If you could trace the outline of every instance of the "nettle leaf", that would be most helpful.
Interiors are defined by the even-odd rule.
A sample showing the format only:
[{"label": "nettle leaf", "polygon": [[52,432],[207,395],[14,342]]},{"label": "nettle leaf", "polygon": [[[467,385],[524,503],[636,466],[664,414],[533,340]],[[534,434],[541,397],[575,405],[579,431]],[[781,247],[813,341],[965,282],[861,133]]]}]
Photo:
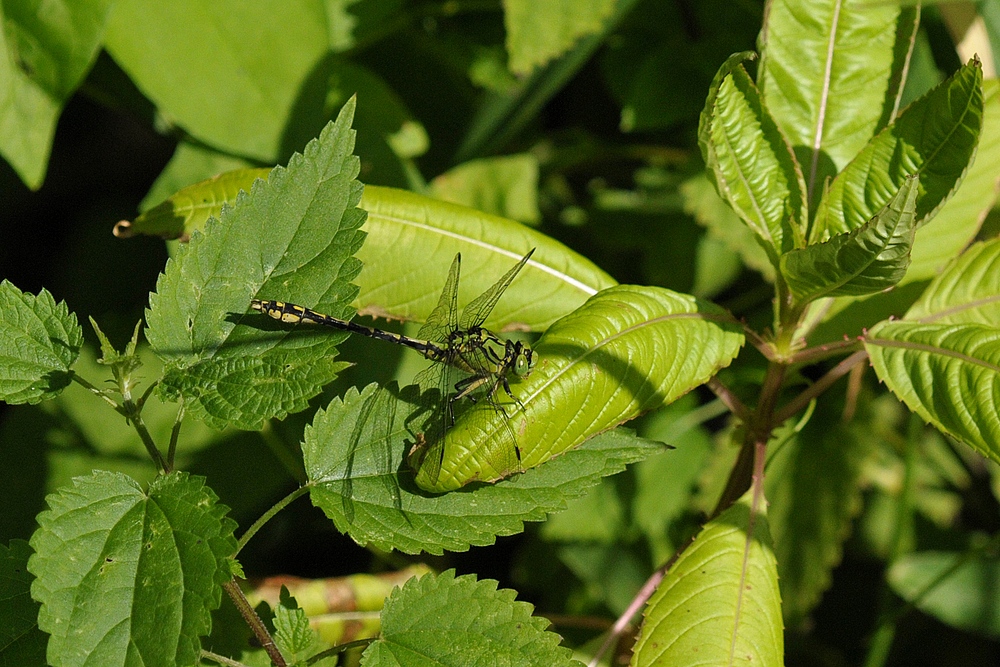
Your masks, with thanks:
[{"label": "nettle leaf", "polygon": [[670,569],[647,605],[640,637],[634,649],[632,666],[688,664],[692,655],[697,655],[699,664],[731,664],[742,662],[763,665],[783,665],[783,634],[776,565],[762,498],[756,509],[751,506],[751,490],[735,504],[706,525]]},{"label": "nettle leaf", "polygon": [[708,170],[719,193],[754,232],[775,265],[780,254],[804,244],[801,226],[806,218],[804,180],[790,145],[777,126],[761,98],[760,93],[740,63],[754,55],[747,52],[732,55],[718,72],[712,84],[699,124],[699,142]]},{"label": "nettle leaf", "polygon": [[512,472],[491,467],[492,448],[507,446],[501,433],[508,425],[518,437],[523,469],[530,469],[576,447],[594,435],[676,399],[705,382],[733,360],[745,340],[740,327],[723,309],[693,297],[660,288],[623,285],[602,291],[577,310],[552,325],[533,348],[538,360],[532,373],[513,387],[525,410],[513,410],[507,419],[498,410],[487,417],[473,413],[470,419],[459,418],[449,431],[443,463],[435,481],[423,466],[415,479],[420,487],[436,493],[455,489],[474,481],[492,481]]},{"label": "nettle leaf", "polygon": [[312,502],[323,510],[341,532],[348,533],[357,543],[406,553],[455,551],[494,543],[496,536],[521,532],[525,521],[542,521],[548,513],[565,509],[567,501],[583,494],[603,477],[622,471],[626,465],[663,449],[661,444],[643,440],[621,431],[608,432],[543,466],[496,484],[471,486],[454,493],[431,496],[414,485],[413,473],[404,460],[419,424],[411,424],[414,414],[421,411],[415,386],[399,392],[394,385],[382,389],[371,384],[360,394],[352,389],[319,412],[305,432],[302,448]]},{"label": "nettle leaf", "polygon": [[820,204],[809,239],[816,241],[860,227],[900,188],[908,175],[920,175],[920,189],[916,214],[918,227],[927,222],[959,186],[974,157],[983,121],[982,69],[978,60],[973,60],[948,79],[906,108],[894,123],[874,137],[833,181]]},{"label": "nettle leaf", "polygon": [[32,552],[28,543],[22,540],[12,540],[8,547],[0,544],[0,665],[44,665],[47,637],[37,626],[39,604],[32,599],[30,593],[32,578],[26,567]]},{"label": "nettle leaf", "polygon": [[356,208],[363,188],[356,178],[360,164],[352,153],[354,132],[349,128],[354,108],[352,100],[302,154],[293,156],[287,169],[276,167],[266,181],[256,181],[249,196],[241,192],[232,208],[224,206],[220,219],[210,221],[204,234],[195,234],[188,246],[182,246],[158,281],[147,312],[147,340],[168,366],[161,386],[167,396],[183,395],[188,412],[217,428],[232,425],[249,430],[261,429],[264,421],[304,409],[308,401],[346,365],[333,359],[343,335],[326,332],[322,335],[300,335],[258,313],[247,315],[252,297],[303,302],[340,318],[354,314],[348,305],[357,292],[350,282],[361,266],[353,256],[365,236],[359,229],[365,213]]},{"label": "nettle leaf", "polygon": [[[770,4],[763,33],[759,81],[766,103],[792,145],[798,147],[800,162],[809,173],[810,191],[821,188],[823,179],[841,169],[862,149],[875,132],[898,92],[899,80],[893,78],[899,57],[898,48],[907,46],[916,24],[911,12],[903,11],[897,3],[870,4],[861,11],[833,11],[826,0],[781,0]],[[804,57],[804,54],[822,54],[829,57]],[[909,29],[896,29],[900,24]]]},{"label": "nettle leaf", "polygon": [[0,282],[0,399],[10,404],[36,403],[56,397],[71,381],[71,367],[79,355],[83,342],[83,333],[75,314],[70,313],[65,302],[56,303],[51,294],[43,289],[37,296],[21,292],[6,279]]},{"label": "nettle leaf", "polygon": [[38,617],[39,627],[50,634],[47,661],[57,667],[72,665],[192,665],[198,663],[201,636],[207,635],[211,627],[210,612],[221,603],[221,584],[230,578],[228,560],[236,552],[235,522],[225,517],[227,510],[201,479],[180,472],[156,478],[146,493],[130,478],[121,474],[97,471],[87,477],[74,478],[72,487],[65,487],[46,498],[50,509],[38,515],[39,528],[30,539],[35,553],[27,564],[35,578],[31,595],[43,605]]},{"label": "nettle leaf", "polygon": [[387,598],[381,616],[381,637],[364,651],[361,662],[362,667],[394,666],[401,667],[423,667],[430,664],[459,667],[496,664],[550,667],[581,665],[572,659],[570,650],[560,646],[560,635],[546,631],[548,620],[532,616],[533,605],[515,600],[515,590],[497,590],[497,582],[493,580],[478,581],[471,575],[456,577],[453,569],[439,575],[431,574],[411,579]]},{"label": "nettle leaf", "polygon": [[916,226],[915,208],[919,182],[917,177],[906,178],[898,192],[870,221],[851,232],[840,234],[827,241],[791,251],[781,257],[781,271],[796,302],[805,303],[825,296],[857,296],[879,292],[895,285],[903,278],[909,264]]},{"label": "nettle leaf", "polygon": [[1000,305],[1000,238],[974,245],[931,283],[903,320],[882,322],[865,337],[864,342],[878,376],[906,405],[936,427],[996,461],[1000,461],[1000,422],[995,409],[1000,391]]}]

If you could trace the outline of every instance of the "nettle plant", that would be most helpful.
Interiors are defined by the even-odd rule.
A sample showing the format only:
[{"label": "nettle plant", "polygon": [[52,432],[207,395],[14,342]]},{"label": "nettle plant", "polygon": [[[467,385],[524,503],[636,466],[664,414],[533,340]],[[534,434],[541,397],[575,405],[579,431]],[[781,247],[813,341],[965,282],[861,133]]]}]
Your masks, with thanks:
[{"label": "nettle plant", "polygon": [[[992,200],[996,168],[972,164],[978,145],[995,140],[995,118],[986,115],[981,67],[975,60],[901,111],[898,102],[915,22],[912,13],[893,11],[891,21],[843,13],[841,28],[866,47],[862,58],[830,48],[826,31],[810,32],[776,10],[769,16],[755,83],[743,66],[752,54],[736,54],[718,71],[701,117],[699,139],[710,179],[737,216],[712,219],[724,236],[744,235],[743,253],[774,280],[774,319],[759,330],[703,300],[657,287],[622,285],[558,242],[518,223],[407,192],[361,186],[354,149],[353,102],[300,154],[265,175],[249,169],[191,187],[135,222],[135,231],[190,233],[190,241],[169,261],[151,297],[143,336],[164,367],[159,377],[147,377],[137,333],[121,352],[93,325],[114,387],[75,369],[84,338],[78,319],[46,292],[26,295],[8,282],[0,283],[0,398],[12,404],[50,400],[75,381],[135,428],[160,474],[147,488],[122,473],[95,472],[50,495],[29,546],[13,544],[6,567],[27,566],[17,618],[37,618],[50,664],[188,665],[204,660],[239,664],[202,648],[225,590],[264,647],[235,659],[276,664],[332,664],[344,646],[329,647],[311,630],[305,613],[286,597],[264,624],[237,585],[240,550],[275,513],[303,494],[356,542],[383,551],[436,554],[490,544],[558,511],[563,532],[619,508],[581,498],[635,462],[647,490],[640,523],[654,531],[682,512],[697,469],[673,468],[664,446],[617,426],[706,385],[733,412],[732,447],[717,457],[714,509],[701,528],[654,573],[610,637],[640,608],[646,610],[631,664],[783,664],[783,620],[801,620],[823,592],[860,498],[860,461],[878,435],[866,367],[920,419],[991,460],[1000,457],[996,401],[1000,363],[1000,241],[969,244]],[[252,298],[294,301],[345,320],[359,312],[421,322],[432,312],[454,254],[462,252],[462,300],[480,293],[532,247],[536,250],[485,324],[488,329],[541,333],[529,341],[538,359],[532,374],[511,384],[523,407],[475,429],[459,422],[432,484],[411,467],[406,455],[424,436],[422,404],[413,388],[371,384],[335,398],[313,415],[302,439],[301,487],[240,532],[205,481],[175,468],[181,420],[186,413],[216,428],[255,430],[305,409],[347,366],[337,352],[347,333],[281,325],[250,309]],[[575,664],[569,649],[514,593],[451,571],[412,579],[388,595],[377,636],[365,641],[362,665]],[[521,470],[511,476],[490,466],[503,419],[518,436]],[[152,395],[178,403],[175,426],[158,442],[143,419]],[[738,357],[763,359],[759,381],[725,369]],[[927,574],[916,567],[897,587],[923,596]],[[214,217],[189,202],[227,200]]]}]

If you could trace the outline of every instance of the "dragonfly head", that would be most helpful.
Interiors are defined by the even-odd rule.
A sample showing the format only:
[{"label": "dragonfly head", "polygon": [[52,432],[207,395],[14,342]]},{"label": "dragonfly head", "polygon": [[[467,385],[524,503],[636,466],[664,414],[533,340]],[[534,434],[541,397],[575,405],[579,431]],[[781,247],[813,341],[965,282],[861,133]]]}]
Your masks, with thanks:
[{"label": "dragonfly head", "polygon": [[514,355],[513,370],[514,374],[518,377],[525,377],[529,375],[535,364],[535,359],[533,350],[519,341],[513,343],[513,357]]}]

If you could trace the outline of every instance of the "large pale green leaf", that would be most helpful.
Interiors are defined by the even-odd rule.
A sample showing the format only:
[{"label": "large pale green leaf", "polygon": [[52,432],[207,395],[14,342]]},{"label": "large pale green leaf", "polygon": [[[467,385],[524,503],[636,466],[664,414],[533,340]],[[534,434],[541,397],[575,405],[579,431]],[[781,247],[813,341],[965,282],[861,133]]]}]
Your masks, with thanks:
[{"label": "large pale green leaf", "polygon": [[901,187],[905,178],[915,174],[920,176],[920,194],[917,204],[917,225],[922,225],[929,220],[959,186],[975,155],[983,118],[982,68],[978,61],[973,61],[904,110],[895,122],[874,137],[833,181],[820,204],[810,239],[815,241],[860,227]]},{"label": "large pale green leaf", "polygon": [[139,0],[124,0],[116,4],[108,26],[106,48],[119,65],[164,114],[204,142],[233,153],[272,162],[282,154],[282,142],[290,116],[311,73],[329,49],[325,15],[322,5],[306,0],[268,0],[250,3],[233,0],[205,3],[194,0],[150,4]]},{"label": "large pale green leaf", "polygon": [[[437,302],[449,266],[457,253],[462,253],[461,301],[482,293],[531,247],[537,250],[485,324],[490,329],[542,330],[615,281],[590,261],[547,236],[514,221],[447,202],[396,189],[367,186],[359,207],[368,210],[366,243],[356,254],[365,264],[355,281],[360,290],[352,305],[364,314],[423,322]],[[249,190],[253,181],[267,173],[263,170],[244,169],[225,178],[226,188],[220,188],[218,181],[210,180],[193,185],[165,201],[157,210],[139,218],[131,228],[134,233],[140,233],[181,235],[199,229],[210,215],[218,216],[227,197],[239,189]]]},{"label": "large pale green leaf", "polygon": [[200,640],[211,628],[210,612],[221,603],[221,584],[231,577],[228,560],[235,552],[234,522],[224,517],[227,510],[201,480],[180,472],[157,478],[146,493],[127,476],[99,471],[48,497],[49,509],[38,516],[39,526],[30,543],[35,552],[27,564],[35,578],[31,595],[42,604],[38,625],[50,635],[47,654],[48,662],[55,667],[74,665],[194,665],[199,661]]},{"label": "large pale green leaf", "polygon": [[168,395],[181,394],[189,411],[217,428],[229,424],[252,430],[260,428],[264,421],[306,408],[307,400],[334,378],[343,365],[333,360],[342,335],[304,336],[285,330],[264,316],[246,315],[252,297],[301,301],[336,316],[348,316],[356,290],[349,282],[361,266],[353,256],[362,241],[363,212],[356,208],[361,192],[350,124],[354,104],[348,103],[340,115],[304,153],[293,157],[287,169],[275,167],[266,182],[258,181],[249,196],[242,192],[232,208],[224,207],[220,220],[214,220],[170,261],[151,296],[146,337],[155,351],[168,365],[162,387]]},{"label": "large pale green leaf", "polygon": [[[543,330],[599,291],[615,284],[614,280],[595,265],[558,242],[515,221],[405,191],[367,186],[360,205],[368,211],[366,244],[356,254],[365,263],[358,277],[360,312],[373,315],[389,314],[396,318],[423,321],[436,304],[447,269],[457,252],[462,254],[460,303],[484,292],[532,247],[537,251],[507,291],[486,323],[487,328],[513,330]],[[415,292],[412,288],[426,278],[425,288]]]},{"label": "large pale green leaf", "polygon": [[977,554],[950,552],[920,552],[907,555],[893,564],[888,573],[888,581],[896,593],[925,613],[949,625],[966,631],[984,634],[993,638],[1000,637],[1000,600],[996,594],[996,583],[1000,577],[1000,562],[994,554],[983,553]]},{"label": "large pale green leaf", "polygon": [[538,361],[532,374],[513,388],[525,410],[511,409],[508,418],[496,411],[487,418],[458,419],[449,430],[441,470],[422,466],[416,484],[432,492],[453,490],[473,481],[493,481],[514,471],[495,469],[490,462],[505,457],[495,455],[495,448],[507,446],[501,433],[509,426],[517,435],[521,448],[521,465],[527,470],[577,446],[593,435],[674,400],[708,380],[721,368],[732,362],[744,340],[740,326],[719,307],[662,288],[621,285],[601,292],[577,310],[552,325],[534,347]]},{"label": "large pale green leaf", "polygon": [[775,265],[780,254],[804,245],[802,227],[806,218],[804,180],[791,148],[761,99],[759,92],[741,64],[753,54],[741,53],[731,56],[719,70],[712,84],[699,124],[699,143],[711,177],[719,193],[753,231]]},{"label": "large pale green leaf", "polygon": [[9,282],[3,279],[0,283],[0,399],[10,404],[35,403],[55,397],[70,383],[71,367],[79,355],[83,342],[83,333],[75,315],[70,313],[65,302],[56,303],[51,294],[43,290],[36,296],[22,292]]},{"label": "large pale green leaf", "polygon": [[93,64],[101,45],[110,0],[25,0],[18,2],[6,2],[0,9],[0,101],[0,152],[30,188],[38,188],[43,180],[57,120],[63,105],[80,83]]},{"label": "large pale green leaf", "polygon": [[366,649],[361,662],[362,667],[424,667],[428,665],[463,667],[473,665],[515,665],[527,667],[573,667],[581,664],[571,659],[571,650],[560,646],[561,636],[546,630],[548,620],[532,616],[533,607],[528,603],[516,601],[513,590],[497,590],[497,582],[492,580],[476,581],[472,574],[456,578],[453,569],[439,575],[429,574],[408,581],[388,597],[381,615],[382,629],[379,639]]},{"label": "large pale green leaf", "polygon": [[901,188],[883,208],[868,222],[855,230],[837,235],[827,241],[791,251],[781,257],[781,272],[796,302],[802,304],[826,296],[860,295],[876,293],[894,286],[903,278],[909,265],[916,224],[915,209],[919,183],[917,177],[905,179]]},{"label": "large pale green leaf", "polygon": [[[760,37],[761,62],[758,80],[766,104],[794,148],[805,173],[810,194],[822,190],[824,178],[833,176],[849,162],[887,120],[898,92],[901,48],[916,27],[911,12],[904,12],[894,3],[860,5],[826,0],[780,0],[770,3],[766,23]],[[905,21],[909,19],[909,29],[897,30],[897,24]]]},{"label": "large pale green leaf", "polygon": [[697,664],[716,665],[748,664],[777,667],[783,664],[783,635],[776,565],[762,497],[753,507],[751,491],[706,526],[672,566],[647,605],[642,628],[630,665],[636,667],[692,664],[695,655]]},{"label": "large pale green leaf", "polygon": [[563,54],[582,37],[600,32],[614,10],[617,0],[598,0],[581,4],[573,0],[503,0],[510,70],[516,74],[527,75],[534,69]]},{"label": "large pale green leaf", "polygon": [[660,450],[662,446],[619,431],[609,432],[542,466],[496,484],[469,487],[457,492],[433,496],[423,493],[414,485],[413,476],[405,456],[419,426],[420,407],[412,387],[398,393],[394,385],[382,389],[370,384],[360,395],[353,389],[318,413],[312,425],[306,429],[302,447],[312,502],[326,513],[339,530],[350,535],[357,543],[405,553],[459,551],[474,545],[492,544],[498,536],[521,532],[525,521],[541,521],[547,514],[565,509],[567,503],[598,483],[601,478],[621,471],[624,466]]}]

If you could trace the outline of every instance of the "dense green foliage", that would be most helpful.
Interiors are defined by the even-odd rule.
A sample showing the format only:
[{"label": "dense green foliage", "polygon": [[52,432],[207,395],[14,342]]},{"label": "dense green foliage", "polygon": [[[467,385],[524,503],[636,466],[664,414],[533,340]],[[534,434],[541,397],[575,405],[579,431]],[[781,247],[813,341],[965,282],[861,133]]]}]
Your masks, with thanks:
[{"label": "dense green foliage", "polygon": [[[989,585],[1000,566],[1000,240],[991,214],[1000,182],[1000,108],[989,43],[959,58],[941,27],[957,25],[949,8],[780,0],[768,4],[651,0],[455,2],[63,2],[44,6],[18,0],[3,4],[0,125],[6,242],[0,250],[0,485],[8,499],[0,520],[0,665],[526,665],[849,664],[984,663],[1000,655],[1000,609]],[[252,299],[287,301],[413,336],[439,304],[442,285],[458,280],[457,312],[534,249],[483,325],[534,349],[533,372],[491,384],[502,410],[458,409],[439,462],[425,463],[441,398],[410,383],[428,361],[386,343],[303,323],[279,322],[249,308]],[[71,124],[84,112],[164,153],[150,158]],[[70,206],[49,230],[29,212],[57,200]],[[105,169],[63,163],[71,139]],[[34,260],[58,246],[58,271],[42,272]],[[111,176],[115,167],[149,174],[131,185]],[[509,434],[518,440],[516,471],[506,451]],[[310,577],[259,581],[276,572]]]}]

